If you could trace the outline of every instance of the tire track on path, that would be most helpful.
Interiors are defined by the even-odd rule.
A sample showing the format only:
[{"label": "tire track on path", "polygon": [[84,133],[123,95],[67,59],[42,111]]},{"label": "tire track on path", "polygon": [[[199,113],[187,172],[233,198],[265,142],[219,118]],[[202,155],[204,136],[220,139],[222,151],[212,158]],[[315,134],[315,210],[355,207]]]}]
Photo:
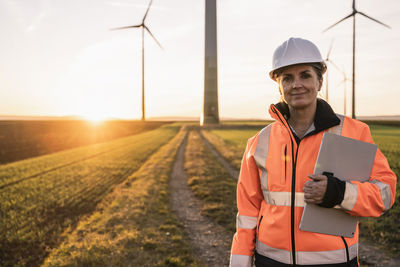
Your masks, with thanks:
[{"label": "tire track on path", "polygon": [[171,203],[172,209],[181,221],[199,258],[209,266],[229,266],[229,259],[231,242],[232,236],[228,235],[223,228],[204,216],[201,215],[201,204],[199,200],[195,198],[187,183],[188,178],[184,170],[184,156],[187,143],[187,133],[184,139],[180,146],[174,164],[170,183],[171,191]]},{"label": "tire track on path", "polygon": [[[365,241],[359,240],[359,260],[362,265],[380,267],[396,267],[400,266],[400,257],[393,258],[387,253],[376,246]],[[218,151],[201,133],[201,130],[199,130],[199,133],[204,142],[209,149],[214,155],[220,163],[233,178],[238,179],[239,171],[232,167],[230,164]]]},{"label": "tire track on path", "polygon": [[239,171],[232,167],[228,161],[218,152],[215,148],[203,135],[200,129],[198,132],[203,141],[207,147],[211,152],[217,159],[220,163],[231,176],[237,180],[239,176]]}]

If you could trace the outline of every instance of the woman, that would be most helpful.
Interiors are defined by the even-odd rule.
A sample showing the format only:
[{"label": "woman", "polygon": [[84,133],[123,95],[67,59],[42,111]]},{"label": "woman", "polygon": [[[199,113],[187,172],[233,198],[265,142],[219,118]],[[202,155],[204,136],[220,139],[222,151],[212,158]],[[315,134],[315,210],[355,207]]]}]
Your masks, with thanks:
[{"label": "woman", "polygon": [[326,67],[316,46],[310,41],[298,38],[290,38],[277,48],[273,57],[273,67],[269,76],[278,83],[282,102],[270,106],[270,114],[276,121],[266,127],[253,137],[249,139],[242,163],[237,190],[237,203],[238,207],[237,228],[232,244],[231,259],[231,266],[252,266],[255,255],[255,266],[358,266],[358,226],[353,238],[344,238],[336,236],[303,231],[298,229],[305,203],[317,204],[327,208],[339,208],[354,216],[367,216],[378,217],[392,206],[395,198],[396,176],[390,169],[386,159],[378,149],[369,181],[362,183],[354,181],[344,182],[331,175],[312,176],[322,137],[324,132],[330,132],[367,142],[373,143],[368,126],[362,122],[334,113],[329,104],[316,97],[321,88]]}]

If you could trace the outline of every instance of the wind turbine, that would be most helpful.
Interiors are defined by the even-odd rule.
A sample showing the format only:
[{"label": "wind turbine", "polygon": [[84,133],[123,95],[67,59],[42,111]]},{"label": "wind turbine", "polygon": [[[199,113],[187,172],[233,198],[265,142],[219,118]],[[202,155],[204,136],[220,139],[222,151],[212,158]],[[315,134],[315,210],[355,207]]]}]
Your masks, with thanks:
[{"label": "wind turbine", "polygon": [[353,0],[352,5],[352,13],[337,22],[324,30],[323,32],[325,32],[343,21],[349,18],[353,17],[353,51],[352,64],[353,62],[352,69],[352,118],[355,118],[355,66],[355,34],[356,14],[359,14],[386,27],[390,29],[390,26],[387,25],[357,10],[355,6],[355,0]]},{"label": "wind turbine", "polygon": [[218,92],[218,66],[217,31],[217,0],[205,0],[205,44],[204,77],[204,95],[203,110],[200,122],[201,125],[214,124],[219,124]]},{"label": "wind turbine", "polygon": [[346,72],[342,72],[343,77],[344,76],[343,80],[337,85],[340,86],[343,82],[344,86],[344,115],[346,115],[347,109],[346,111],[347,103],[347,93],[346,84],[349,79],[348,79],[346,74],[344,73]]},{"label": "wind turbine", "polygon": [[[325,98],[327,102],[329,102],[329,98],[328,83],[328,74],[329,70],[327,70],[326,73],[326,83]],[[333,45],[333,39],[332,39],[329,50],[328,51],[325,61],[326,62],[331,62],[330,58],[329,58]]]},{"label": "wind turbine", "polygon": [[347,81],[349,81],[345,72],[345,71],[337,66],[333,61],[330,61],[335,68],[343,75],[343,80],[336,86],[340,86],[343,82],[344,86],[344,115],[346,115],[347,109],[346,110],[347,104],[347,92],[346,85]]},{"label": "wind turbine", "polygon": [[155,37],[147,26],[146,27],[145,21],[151,6],[153,0],[150,0],[150,2],[148,6],[145,14],[142,20],[141,24],[136,25],[113,28],[110,30],[119,30],[135,28],[141,28],[142,30],[142,116],[141,120],[145,122],[145,89],[144,68],[144,36],[145,30],[147,31],[161,49],[163,49],[163,48],[160,43]]}]

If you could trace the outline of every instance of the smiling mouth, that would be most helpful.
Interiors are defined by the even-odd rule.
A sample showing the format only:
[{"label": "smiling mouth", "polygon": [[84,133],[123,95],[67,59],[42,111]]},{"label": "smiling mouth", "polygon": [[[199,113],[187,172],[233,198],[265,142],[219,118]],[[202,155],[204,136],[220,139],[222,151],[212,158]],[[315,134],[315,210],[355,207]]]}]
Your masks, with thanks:
[{"label": "smiling mouth", "polygon": [[299,93],[295,93],[291,95],[293,96],[299,96],[307,94],[305,93],[307,92],[303,92]]}]

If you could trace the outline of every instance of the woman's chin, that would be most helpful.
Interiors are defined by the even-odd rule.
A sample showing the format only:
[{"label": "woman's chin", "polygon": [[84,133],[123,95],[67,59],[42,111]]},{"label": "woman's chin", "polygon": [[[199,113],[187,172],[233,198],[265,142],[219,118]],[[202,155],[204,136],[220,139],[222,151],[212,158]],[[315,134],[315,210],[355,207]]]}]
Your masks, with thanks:
[{"label": "woman's chin", "polygon": [[297,101],[292,101],[288,103],[288,105],[295,109],[304,109],[312,105],[313,104],[308,101],[299,100]]}]

